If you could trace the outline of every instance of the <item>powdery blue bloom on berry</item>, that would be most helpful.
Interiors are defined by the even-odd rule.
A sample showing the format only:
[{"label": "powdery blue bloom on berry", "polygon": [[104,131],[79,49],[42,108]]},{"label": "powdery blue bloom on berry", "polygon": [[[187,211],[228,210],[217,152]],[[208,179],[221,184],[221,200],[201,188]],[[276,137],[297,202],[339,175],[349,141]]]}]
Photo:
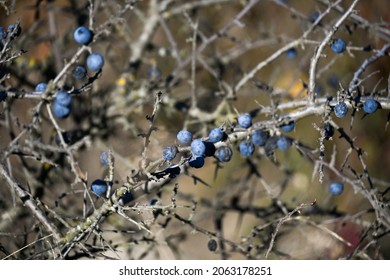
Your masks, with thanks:
[{"label": "powdery blue bloom on berry", "polygon": [[194,168],[198,168],[196,169],[203,167],[205,163],[205,159],[202,157],[194,157],[192,156],[190,160],[188,162],[189,166]]},{"label": "powdery blue bloom on berry", "polygon": [[38,83],[35,88],[35,92],[40,93],[45,92],[46,88],[47,88],[47,84],[42,82],[40,83]]},{"label": "powdery blue bloom on berry", "polygon": [[243,114],[238,117],[238,123],[240,127],[245,128],[249,128],[252,124],[252,118],[249,113],[245,113]]},{"label": "powdery blue bloom on berry", "polygon": [[106,182],[104,180],[98,179],[94,181],[93,181],[91,185],[91,189],[96,195],[100,196],[104,195],[107,191],[108,187]]},{"label": "powdery blue bloom on berry", "polygon": [[62,90],[58,90],[55,97],[54,102],[58,104],[66,107],[70,106],[72,99],[71,95],[66,91]]},{"label": "powdery blue bloom on berry", "polygon": [[204,155],[206,150],[206,146],[202,140],[198,139],[194,139],[191,143],[191,150],[194,156],[196,157],[200,157]]},{"label": "powdery blue bloom on berry", "polygon": [[280,129],[283,131],[288,133],[289,132],[293,131],[295,127],[295,121],[291,120],[291,121],[287,123],[280,126]]},{"label": "powdery blue bloom on berry", "polygon": [[227,162],[231,160],[232,154],[232,150],[227,146],[222,146],[217,149],[216,154],[217,159],[222,162]]},{"label": "powdery blue bloom on berry", "polygon": [[296,48],[290,48],[286,53],[288,58],[289,58],[291,59],[296,57],[297,56],[297,52]]},{"label": "powdery blue bloom on berry", "polygon": [[252,142],[248,141],[241,141],[239,145],[239,150],[241,154],[245,157],[249,157],[250,156],[254,153],[255,147]]},{"label": "powdery blue bloom on berry", "polygon": [[109,152],[107,151],[103,151],[100,156],[100,163],[104,166],[109,166]]},{"label": "powdery blue bloom on berry", "polygon": [[163,156],[164,160],[169,161],[171,161],[176,157],[177,153],[177,147],[173,145],[169,146],[168,146],[163,149]]},{"label": "powdery blue bloom on berry", "polygon": [[269,133],[263,130],[257,130],[252,134],[251,139],[253,144],[259,146],[264,146],[269,137]]},{"label": "powdery blue bloom on berry", "polygon": [[69,116],[71,111],[71,107],[69,106],[64,106],[54,101],[52,110],[55,117],[61,119],[65,118]]},{"label": "powdery blue bloom on berry", "polygon": [[331,50],[336,53],[343,53],[346,49],[346,44],[344,40],[339,38],[337,39],[335,39],[331,44]]},{"label": "powdery blue bloom on berry", "polygon": [[82,79],[86,77],[87,73],[87,71],[85,67],[81,65],[77,65],[73,70],[73,73],[72,74],[74,78],[78,79]]},{"label": "powdery blue bloom on berry", "polygon": [[98,53],[91,53],[87,58],[87,67],[91,70],[96,72],[101,70],[101,69],[104,65],[104,59],[102,55]]},{"label": "powdery blue bloom on berry", "polygon": [[209,140],[214,143],[215,143],[221,140],[223,136],[223,132],[221,128],[215,128],[211,130],[209,134]]},{"label": "powdery blue bloom on berry", "polygon": [[74,31],[74,40],[80,45],[85,45],[89,44],[92,40],[93,36],[93,34],[91,30],[83,26],[79,27]]},{"label": "powdery blue bloom on berry", "polygon": [[375,112],[377,110],[379,105],[377,101],[372,98],[367,98],[363,105],[363,109],[366,113],[370,114]]},{"label": "powdery blue bloom on berry", "polygon": [[291,139],[288,138],[284,136],[282,136],[277,140],[277,144],[276,142],[278,149],[279,149],[283,151],[289,150],[288,149],[291,145]]},{"label": "powdery blue bloom on berry", "polygon": [[342,193],[344,189],[344,185],[340,182],[332,182],[329,186],[329,190],[332,195],[337,196],[341,194]]},{"label": "powdery blue bloom on berry", "polygon": [[347,114],[348,110],[348,108],[345,102],[339,102],[336,106],[335,104],[334,110],[334,114],[335,112],[336,117],[340,118],[344,118]]},{"label": "powdery blue bloom on berry", "polygon": [[186,130],[182,130],[178,132],[177,137],[178,141],[183,144],[189,144],[191,142],[192,138],[192,133],[190,131]]}]

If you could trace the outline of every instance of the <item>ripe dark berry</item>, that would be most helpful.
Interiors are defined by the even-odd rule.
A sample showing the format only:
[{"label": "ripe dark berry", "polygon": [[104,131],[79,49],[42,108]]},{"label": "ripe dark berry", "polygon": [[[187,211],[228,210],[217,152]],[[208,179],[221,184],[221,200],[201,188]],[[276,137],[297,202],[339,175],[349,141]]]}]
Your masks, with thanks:
[{"label": "ripe dark berry", "polygon": [[207,247],[208,245],[208,249],[212,252],[215,252],[216,251],[218,247],[217,243],[214,239],[210,239],[208,242]]},{"label": "ripe dark berry", "polygon": [[239,145],[239,150],[241,154],[245,157],[247,157],[251,156],[254,152],[255,148],[252,142],[248,141],[241,141]]},{"label": "ripe dark berry", "polygon": [[206,147],[204,155],[207,157],[211,157],[214,156],[216,149],[213,143],[209,142],[204,142],[205,147]]},{"label": "ripe dark berry", "polygon": [[329,186],[329,190],[332,195],[337,196],[341,194],[342,193],[344,189],[344,185],[340,182],[332,182]]},{"label": "ripe dark berry", "polygon": [[295,127],[295,121],[291,120],[291,121],[287,123],[280,126],[280,129],[283,131],[288,133],[289,132],[293,131]]},{"label": "ripe dark berry", "polygon": [[287,137],[283,136],[282,136],[277,140],[277,144],[276,142],[278,149],[279,149],[283,151],[286,151],[291,145],[291,139]]},{"label": "ripe dark berry", "polygon": [[331,47],[330,45],[332,51],[339,54],[339,53],[343,53],[346,49],[346,44],[344,40],[339,38],[337,39],[336,39],[331,43]]},{"label": "ripe dark berry", "polygon": [[0,102],[1,102],[5,101],[8,95],[6,91],[0,91]]},{"label": "ripe dark berry", "polygon": [[168,146],[163,149],[163,156],[164,160],[169,161],[171,161],[176,157],[177,153],[177,147],[173,145],[169,146]]},{"label": "ripe dark berry", "polygon": [[297,55],[297,50],[294,48],[290,48],[286,53],[288,58],[289,58],[291,59],[296,57]]},{"label": "ripe dark berry", "polygon": [[104,180],[98,179],[94,181],[93,181],[91,185],[91,189],[95,194],[99,196],[104,195],[107,191],[108,187],[107,184]]},{"label": "ripe dark berry", "polygon": [[334,134],[334,127],[331,125],[327,123],[328,124],[325,124],[323,128],[325,132],[325,139],[329,140]]},{"label": "ripe dark berry", "polygon": [[211,130],[209,134],[209,140],[214,143],[215,143],[221,140],[223,136],[223,132],[221,128],[215,128]]},{"label": "ripe dark berry", "polygon": [[252,134],[251,139],[253,144],[259,146],[263,146],[265,145],[267,140],[269,137],[269,133],[263,130],[257,130]]},{"label": "ripe dark berry", "polygon": [[[68,132],[62,132],[62,136],[65,143],[66,144],[68,144],[72,143],[72,133]],[[60,138],[58,134],[56,134],[55,139],[56,144],[59,145],[61,144]]]},{"label": "ripe dark berry", "polygon": [[183,144],[189,144],[191,142],[192,138],[192,133],[187,130],[182,130],[178,132],[177,137],[178,141]]},{"label": "ripe dark berry", "polygon": [[199,139],[194,139],[191,143],[191,150],[194,156],[196,157],[200,157],[204,155],[206,150],[206,147],[203,141]]},{"label": "ripe dark berry", "polygon": [[53,103],[53,108],[52,110],[55,117],[61,119],[65,118],[69,116],[71,111],[71,107],[69,106],[64,106],[56,102]]},{"label": "ripe dark berry", "polygon": [[243,128],[247,128],[251,126],[252,124],[252,116],[251,118],[250,114],[246,113],[241,115],[238,118],[238,122],[239,126]]},{"label": "ripe dark berry", "polygon": [[73,73],[72,74],[75,79],[82,79],[86,77],[87,73],[87,71],[85,67],[81,65],[77,65],[73,70]]},{"label": "ripe dark berry", "polygon": [[191,158],[188,162],[189,166],[197,169],[203,167],[205,162],[205,159],[202,157],[191,157]]},{"label": "ripe dark berry", "polygon": [[339,102],[336,106],[335,104],[334,110],[334,114],[335,112],[336,117],[340,118],[344,118],[347,114],[348,110],[348,108],[345,102]]},{"label": "ripe dark berry", "polygon": [[370,114],[375,112],[378,108],[378,102],[372,98],[367,98],[363,105],[363,109],[366,113]]},{"label": "ripe dark berry", "polygon": [[222,162],[229,162],[231,160],[232,154],[232,150],[227,146],[222,146],[217,149],[216,154],[217,159]]},{"label": "ripe dark berry", "polygon": [[13,39],[17,37],[21,34],[22,29],[21,29],[20,25],[16,24],[12,24],[8,26],[8,28],[7,32],[8,36],[10,36],[11,39]]},{"label": "ripe dark berry", "polygon": [[74,40],[80,45],[87,45],[91,42],[93,38],[93,34],[91,30],[83,26],[79,27],[74,31]]},{"label": "ripe dark berry", "polygon": [[128,203],[134,199],[134,198],[131,192],[126,192],[120,199],[121,204],[123,205]]},{"label": "ripe dark berry", "polygon": [[0,40],[6,39],[7,35],[7,31],[3,28],[5,27],[0,27]]},{"label": "ripe dark berry", "polygon": [[317,20],[320,15],[319,12],[316,11],[314,12],[309,15],[309,19],[311,23],[313,23]]},{"label": "ripe dark berry", "polygon": [[104,65],[104,59],[102,55],[98,53],[91,53],[87,58],[87,67],[91,70],[96,72],[101,70],[101,69]]},{"label": "ripe dark berry", "polygon": [[66,91],[62,90],[58,90],[55,97],[54,102],[58,104],[59,105],[67,107],[71,105],[72,98],[70,94]]},{"label": "ripe dark berry", "polygon": [[45,91],[47,87],[47,84],[42,82],[38,84],[37,84],[35,88],[35,92],[37,93],[41,93]]}]

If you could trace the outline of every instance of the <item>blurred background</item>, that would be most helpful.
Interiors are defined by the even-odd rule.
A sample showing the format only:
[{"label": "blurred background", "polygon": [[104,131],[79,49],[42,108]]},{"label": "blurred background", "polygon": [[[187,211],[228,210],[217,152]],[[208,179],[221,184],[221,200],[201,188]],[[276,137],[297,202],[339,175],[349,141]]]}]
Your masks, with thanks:
[{"label": "blurred background", "polygon": [[[160,160],[164,146],[177,144],[176,135],[183,127],[194,133],[194,137],[205,137],[212,128],[222,126],[228,128],[234,126],[239,113],[305,99],[311,59],[319,43],[353,1],[342,1],[327,13],[328,1],[236,1],[232,0],[180,1],[26,1],[12,3],[0,8],[0,27],[20,22],[22,34],[12,42],[12,51],[26,50],[25,54],[1,63],[2,90],[31,93],[39,82],[48,82],[57,76],[80,47],[73,40],[73,31],[80,25],[89,26],[96,33],[89,50],[102,53],[106,61],[101,75],[81,94],[74,97],[71,117],[57,122],[61,129],[71,136],[71,145],[76,144],[73,154],[82,173],[86,174],[88,183],[107,175],[107,169],[98,161],[102,151],[112,150],[115,160],[115,188],[126,182],[126,178],[139,168],[145,139],[138,135],[147,132],[150,124],[144,116],[152,114],[156,92],[163,92],[163,101],[159,108],[147,152],[148,161]],[[151,233],[147,233],[119,215],[111,215],[100,226],[102,237],[94,236],[85,241],[95,258],[154,259],[264,259],[279,220],[302,203],[316,202],[315,207],[306,207],[280,227],[269,258],[274,259],[389,259],[389,230],[381,226],[368,200],[347,183],[341,196],[332,196],[328,189],[330,182],[343,180],[325,169],[323,183],[319,183],[319,174],[311,160],[294,147],[285,152],[276,151],[268,158],[261,150],[249,159],[242,157],[233,142],[233,159],[222,165],[210,156],[202,169],[186,169],[157,192],[140,198],[131,205],[144,207],[126,210],[128,216],[148,227]],[[75,178],[64,153],[51,147],[58,147],[55,141],[56,130],[44,109],[37,127],[30,127],[39,98],[9,99],[1,104],[0,149],[7,151],[11,142],[24,128],[28,131],[17,142],[28,151],[35,151],[50,160],[43,162],[18,150],[7,156],[2,164],[11,168],[14,178],[57,215],[74,226],[83,219],[83,207],[92,208],[85,200],[84,188]],[[318,97],[335,97],[342,89],[346,89],[361,64],[389,42],[389,1],[363,0],[356,5],[356,17],[347,19],[334,36],[346,40],[348,50],[342,54],[335,54],[326,46],[317,66],[316,88]],[[386,191],[389,186],[390,147],[387,109],[367,116],[360,110],[344,119],[333,119],[363,151],[362,156],[376,193],[383,192],[382,203],[388,213],[388,197]],[[15,254],[13,258],[46,258],[42,253],[49,244],[36,241],[45,235],[38,223],[3,180],[0,189],[0,208],[2,212],[0,223],[1,258],[31,243],[28,248]],[[366,182],[362,162],[337,130],[332,139],[325,142],[325,161],[330,162],[334,154],[335,166],[353,181]],[[363,96],[388,97],[389,61],[388,55],[370,65],[363,74],[364,79],[359,88]],[[287,135],[318,155],[322,116],[312,115],[298,120],[295,130]],[[324,17],[295,49],[294,56],[283,52],[265,66],[231,98],[226,98],[225,89],[236,85],[244,75],[287,44],[301,37],[325,11]],[[71,75],[72,66],[60,83],[65,88],[79,88],[89,82],[76,80]],[[164,214],[155,209],[172,204],[172,196],[179,207]],[[104,238],[113,248],[93,251],[100,238]],[[269,120],[272,115],[258,114],[253,122]],[[273,88],[272,92],[256,87],[253,80]],[[179,220],[172,212],[191,220],[190,225]],[[84,65],[89,49],[76,61]],[[210,250],[210,240],[217,240],[217,250]],[[72,258],[92,258],[75,251]],[[95,197],[92,204],[99,207],[104,201]],[[62,230],[66,232],[51,211],[47,211]],[[198,50],[197,59],[193,64],[194,50]],[[199,114],[190,114],[194,108],[201,110]],[[213,116],[223,102],[225,107]],[[175,184],[178,188],[177,194],[172,194]],[[280,116],[291,112],[280,110]]]}]

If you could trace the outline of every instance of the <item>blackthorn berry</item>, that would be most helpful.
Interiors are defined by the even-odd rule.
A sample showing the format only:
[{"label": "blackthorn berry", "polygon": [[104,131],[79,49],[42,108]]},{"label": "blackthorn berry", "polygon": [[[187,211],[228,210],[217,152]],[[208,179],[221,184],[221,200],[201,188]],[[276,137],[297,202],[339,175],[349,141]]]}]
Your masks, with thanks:
[{"label": "blackthorn berry", "polygon": [[290,48],[287,52],[287,54],[286,52],[288,58],[292,58],[291,59],[296,57],[297,56],[297,52],[296,48]]},{"label": "blackthorn berry", "polygon": [[104,166],[109,166],[109,162],[110,160],[109,158],[110,156],[108,151],[103,151],[100,156],[100,163]]},{"label": "blackthorn berry", "polygon": [[269,137],[269,133],[263,130],[257,130],[252,134],[251,139],[253,144],[259,146],[263,146],[265,145],[267,140]]},{"label": "blackthorn berry", "polygon": [[5,39],[7,36],[7,31],[3,28],[5,27],[0,27],[0,40]]},{"label": "blackthorn berry", "polygon": [[0,91],[0,102],[1,102],[5,101],[8,95],[6,91]]},{"label": "blackthorn berry", "polygon": [[42,82],[38,84],[37,84],[35,88],[35,92],[37,93],[41,93],[45,91],[47,87],[47,84]]},{"label": "blackthorn berry", "polygon": [[327,124],[324,125],[323,128],[325,132],[325,139],[329,140],[334,134],[334,127],[331,125],[327,123]]},{"label": "blackthorn berry", "polygon": [[221,128],[215,128],[211,130],[209,134],[209,140],[214,143],[215,143],[221,140],[223,136],[223,132]]},{"label": "blackthorn berry", "polygon": [[95,71],[100,71],[101,69],[104,65],[104,59],[102,55],[98,53],[91,53],[87,58],[87,66],[90,70]]},{"label": "blackthorn berry", "polygon": [[183,144],[189,144],[191,142],[192,138],[192,133],[187,130],[182,130],[178,132],[177,137],[178,141]]},{"label": "blackthorn berry", "polygon": [[80,65],[78,65],[73,69],[73,73],[72,73],[74,78],[77,79],[82,79],[86,77],[87,73],[87,71],[84,66]]},{"label": "blackthorn berry", "polygon": [[251,156],[254,152],[255,148],[252,142],[248,141],[241,141],[239,145],[239,150],[241,154],[245,157],[247,157]]},{"label": "blackthorn berry", "polygon": [[282,131],[286,132],[290,132],[294,130],[295,126],[295,121],[292,120],[290,121],[286,124],[281,125],[280,128]]},{"label": "blackthorn berry", "polygon": [[331,50],[336,53],[343,53],[346,49],[346,44],[344,40],[339,38],[334,40],[333,40],[331,44]]},{"label": "blackthorn berry", "polygon": [[[63,139],[65,143],[65,144],[69,144],[72,143],[73,137],[72,138],[72,133],[68,132],[63,132],[61,133],[63,138]],[[60,138],[58,134],[56,134],[55,137],[55,141],[57,145],[60,145],[61,143]]]},{"label": "blackthorn berry", "polygon": [[8,30],[8,36],[12,36],[9,38],[13,39],[21,34],[21,30],[22,32],[20,25],[14,24],[10,24],[12,25],[9,25],[7,32]]},{"label": "blackthorn berry", "polygon": [[285,151],[291,146],[291,139],[287,137],[283,136],[281,136],[277,141],[277,146],[280,150]]},{"label": "blackthorn berry", "polygon": [[94,181],[93,181],[91,185],[91,189],[95,194],[99,196],[104,195],[107,191],[108,187],[107,184],[104,180],[98,179]]},{"label": "blackthorn berry", "polygon": [[340,195],[343,191],[344,189],[344,185],[340,182],[332,182],[329,186],[329,190],[331,194],[336,196]]},{"label": "blackthorn berry", "polygon": [[227,162],[231,160],[232,154],[232,150],[227,146],[222,146],[217,149],[216,154],[217,159],[222,162]]},{"label": "blackthorn berry", "polygon": [[168,146],[163,149],[163,156],[164,160],[169,161],[171,161],[176,157],[177,153],[177,147],[173,145],[169,146]]},{"label": "blackthorn berry", "polygon": [[320,13],[316,11],[312,13],[309,15],[309,18],[310,22],[314,23],[318,18],[320,15]]},{"label": "blackthorn berry", "polygon": [[246,113],[241,115],[238,118],[238,122],[239,126],[243,128],[247,128],[251,126],[252,124],[252,116],[251,118],[250,114]]},{"label": "blackthorn berry", "polygon": [[196,157],[200,157],[204,155],[206,150],[206,146],[202,140],[198,139],[194,139],[191,143],[191,150],[194,156]]},{"label": "blackthorn berry", "polygon": [[339,102],[336,106],[335,104],[334,110],[334,114],[335,112],[336,117],[340,118],[344,118],[347,114],[348,110],[348,108],[345,102]]},{"label": "blackthorn berry", "polygon": [[205,159],[202,157],[194,157],[192,156],[190,160],[188,162],[189,166],[194,168],[198,168],[196,169],[203,167],[205,163]]},{"label": "blackthorn berry", "polygon": [[54,102],[53,105],[53,113],[56,118],[62,119],[68,117],[70,114],[71,110],[70,106],[64,106],[56,102]]},{"label": "blackthorn berry", "polygon": [[62,90],[58,90],[55,97],[54,102],[62,106],[67,107],[71,105],[72,98],[70,94],[66,91]]},{"label": "blackthorn berry", "polygon": [[131,192],[126,192],[120,199],[121,204],[123,205],[128,203],[134,199],[134,198]]},{"label": "blackthorn berry", "polygon": [[363,109],[366,113],[370,114],[375,112],[378,108],[378,102],[372,98],[367,98],[363,105]]},{"label": "blackthorn berry", "polygon": [[91,30],[83,26],[79,27],[74,31],[74,39],[76,42],[77,43],[81,45],[87,45],[91,42],[93,38],[93,34]]},{"label": "blackthorn berry", "polygon": [[204,142],[205,147],[206,147],[204,155],[207,157],[211,157],[214,156],[216,149],[213,143],[209,142]]}]

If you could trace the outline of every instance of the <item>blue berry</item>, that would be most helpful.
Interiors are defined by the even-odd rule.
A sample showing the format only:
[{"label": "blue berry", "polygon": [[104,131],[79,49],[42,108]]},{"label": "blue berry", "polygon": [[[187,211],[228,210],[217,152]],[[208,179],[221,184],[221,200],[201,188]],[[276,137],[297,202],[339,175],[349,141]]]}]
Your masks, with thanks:
[{"label": "blue berry", "polygon": [[284,136],[282,136],[277,140],[277,144],[276,142],[278,149],[279,149],[283,151],[289,150],[288,149],[291,145],[291,139]]},{"label": "blue berry", "polygon": [[194,156],[196,157],[200,157],[204,155],[206,150],[206,146],[203,141],[199,139],[196,139],[192,141],[190,147],[191,145],[191,150]]},{"label": "blue berry", "polygon": [[309,15],[309,18],[310,22],[314,23],[318,18],[320,15],[320,13],[316,11],[312,13]]},{"label": "blue berry", "polygon": [[297,56],[297,52],[296,48],[291,48],[287,51],[286,55],[287,53],[287,57],[291,59],[296,57]]},{"label": "blue berry", "polygon": [[247,128],[251,126],[252,124],[252,116],[251,118],[250,114],[246,113],[241,115],[238,118],[238,122],[239,126],[243,128]]},{"label": "blue berry", "polygon": [[78,80],[85,78],[87,74],[87,71],[85,67],[81,65],[77,65],[73,70],[73,73],[72,74],[75,79],[80,79]]},{"label": "blue berry", "polygon": [[325,139],[329,140],[334,134],[334,127],[331,125],[327,123],[327,125],[326,123],[323,127],[325,132]]},{"label": "blue berry", "polygon": [[286,124],[284,124],[280,126],[281,130],[288,133],[289,132],[293,131],[295,127],[295,121],[292,120]]},{"label": "blue berry", "polygon": [[1,102],[5,101],[8,95],[6,91],[0,91],[0,102]]},{"label": "blue berry", "polygon": [[191,142],[192,138],[192,133],[187,130],[182,130],[178,132],[177,137],[178,141],[183,144],[189,144]]},{"label": "blue berry", "polygon": [[5,39],[6,39],[7,35],[7,31],[3,28],[5,27],[0,27],[0,40]]},{"label": "blue berry", "polygon": [[109,160],[110,162],[109,158],[110,156],[108,151],[103,151],[100,156],[100,163],[104,166],[109,166]]},{"label": "blue berry", "polygon": [[9,25],[7,32],[8,32],[8,36],[12,36],[9,38],[13,39],[21,34],[21,29],[20,25],[14,24],[10,24],[12,25]]},{"label": "blue berry", "polygon": [[216,149],[213,143],[209,142],[204,142],[205,147],[206,147],[204,155],[207,157],[211,157],[214,156]]},{"label": "blue berry", "polygon": [[108,187],[107,184],[104,180],[98,179],[94,181],[93,181],[91,185],[91,189],[95,194],[99,196],[104,195],[107,191]]},{"label": "blue berry", "polygon": [[179,166],[174,166],[172,167],[168,167],[164,172],[169,175],[169,178],[173,178],[177,177],[180,173],[180,171],[181,171]]},{"label": "blue berry", "polygon": [[209,140],[214,143],[215,143],[221,140],[223,136],[223,132],[221,128],[215,128],[211,130],[209,134]]},{"label": "blue berry", "polygon": [[163,149],[163,156],[164,160],[169,161],[171,161],[176,157],[177,153],[177,147],[173,145],[169,146],[168,146]]},{"label": "blue berry", "polygon": [[332,182],[329,186],[329,190],[331,194],[336,196],[340,195],[343,191],[344,189],[344,185],[340,182]]},{"label": "blue berry", "polygon": [[335,39],[331,44],[331,50],[336,53],[343,53],[346,49],[346,44],[344,40],[339,38],[337,39]]},{"label": "blue berry", "polygon": [[375,112],[378,108],[378,104],[379,105],[377,101],[371,98],[367,98],[363,105],[363,109],[366,113],[370,114]]},{"label": "blue berry", "polygon": [[38,84],[37,84],[35,88],[35,92],[40,93],[45,92],[46,88],[47,88],[47,84],[42,82]]},{"label": "blue berry", "polygon": [[334,114],[335,112],[336,117],[340,118],[344,118],[347,114],[348,110],[348,108],[345,102],[339,102],[336,106],[335,104],[334,110]]},{"label": "blue berry", "polygon": [[66,91],[62,90],[58,90],[55,97],[54,102],[58,104],[59,105],[66,107],[69,107],[71,103],[72,99],[71,95]]},{"label": "blue berry", "polygon": [[254,152],[255,148],[252,142],[248,141],[241,141],[239,145],[239,150],[241,154],[245,157],[247,157],[251,156]]},{"label": "blue berry", "polygon": [[53,110],[52,110],[55,117],[61,119],[68,117],[70,114],[71,110],[70,106],[64,106],[56,102],[54,102],[53,105]]},{"label": "blue berry", "polygon": [[89,44],[92,40],[93,36],[93,34],[91,30],[83,26],[79,27],[74,31],[74,40],[80,45],[85,45]]},{"label": "blue berry", "polygon": [[232,155],[232,151],[229,147],[225,146],[224,146],[217,148],[216,155],[217,159],[222,162],[227,162],[231,160]]},{"label": "blue berry", "polygon": [[203,167],[205,163],[205,159],[202,157],[191,157],[191,158],[188,162],[189,166],[194,168],[198,168],[196,169]]},{"label": "blue berry", "polygon": [[104,59],[102,55],[98,53],[91,53],[87,58],[87,66],[90,70],[95,71],[100,71],[101,69],[104,65]]},{"label": "blue berry", "polygon": [[252,134],[251,139],[253,144],[259,146],[264,146],[269,137],[269,133],[263,130],[257,130]]},{"label": "blue berry", "polygon": [[126,192],[120,199],[122,203],[122,204],[126,204],[133,200],[134,198],[131,192]]}]

